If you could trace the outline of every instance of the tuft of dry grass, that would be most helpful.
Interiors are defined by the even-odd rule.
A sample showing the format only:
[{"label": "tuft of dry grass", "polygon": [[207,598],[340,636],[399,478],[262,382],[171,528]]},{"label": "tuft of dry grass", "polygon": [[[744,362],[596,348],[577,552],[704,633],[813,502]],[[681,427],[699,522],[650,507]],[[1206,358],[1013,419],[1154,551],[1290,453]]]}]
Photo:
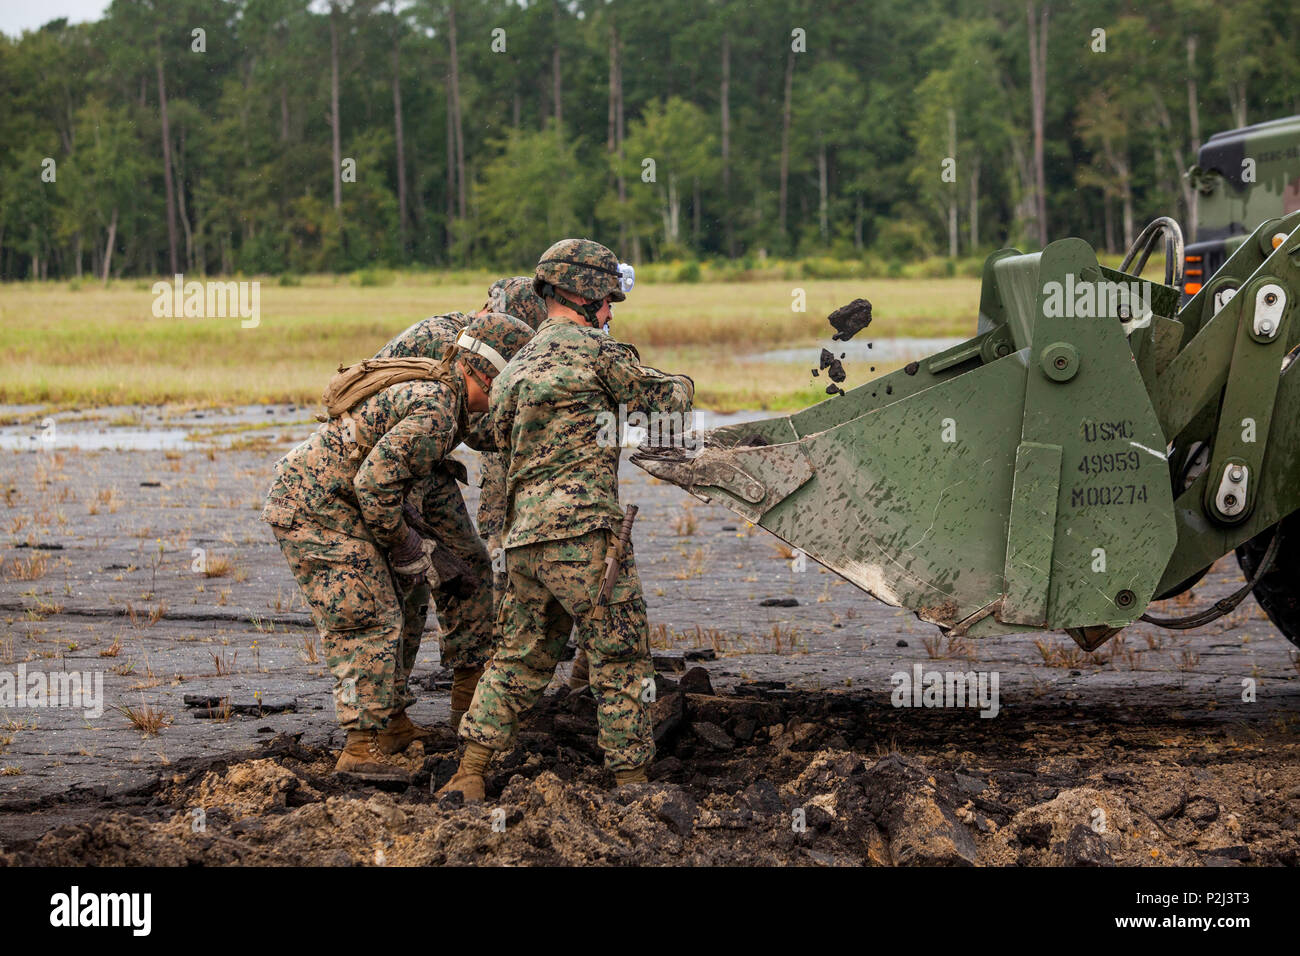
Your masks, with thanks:
[{"label": "tuft of dry grass", "polygon": [[1117,669],[1121,664],[1134,671],[1142,669],[1142,657],[1145,651],[1131,647],[1127,644],[1127,633],[1120,633],[1111,639],[1107,644],[1095,651],[1091,652],[1087,655],[1089,662],[1097,666],[1104,666],[1108,664]]},{"label": "tuft of dry grass", "polygon": [[105,510],[110,514],[116,513],[120,508],[122,503],[120,494],[116,488],[105,488],[98,491],[88,504],[88,514],[96,515]]},{"label": "tuft of dry grass", "polygon": [[119,656],[124,646],[119,635],[109,647],[100,651],[98,655],[102,658],[115,658]]},{"label": "tuft of dry grass", "polygon": [[973,645],[960,636],[937,634],[922,638],[922,643],[930,659],[960,659],[973,660],[976,656],[975,649]]},{"label": "tuft of dry grass", "polygon": [[267,451],[276,447],[278,443],[271,437],[259,435],[236,438],[227,446],[229,451]]},{"label": "tuft of dry grass", "polygon": [[37,551],[25,559],[14,561],[8,570],[8,575],[11,579],[23,581],[31,581],[40,579],[47,573],[49,561],[48,555]]},{"label": "tuft of dry grass", "polygon": [[729,639],[724,632],[716,628],[705,629],[697,624],[692,637],[695,648],[712,648],[717,654],[725,653],[729,645]]},{"label": "tuft of dry grass", "polygon": [[37,619],[43,619],[52,615],[58,614],[63,611],[63,606],[55,602],[46,600],[42,598],[38,598],[34,606],[28,612]]},{"label": "tuft of dry grass", "polygon": [[165,601],[159,600],[155,606],[150,610],[147,622],[148,626],[153,626],[160,620],[165,617],[168,608]]},{"label": "tuft of dry grass", "polygon": [[776,558],[782,560],[792,560],[796,551],[784,542],[780,541],[772,541],[768,543],[775,553]]},{"label": "tuft of dry grass", "polygon": [[695,534],[698,528],[698,523],[691,505],[683,505],[683,512],[673,519],[671,526],[674,534],[680,537],[689,537]]},{"label": "tuft of dry grass", "polygon": [[237,663],[238,652],[237,649],[229,660],[226,659],[224,652],[209,652],[214,664],[214,670],[215,676],[227,676],[234,673]]},{"label": "tuft of dry grass", "polygon": [[1039,639],[1034,641],[1044,664],[1049,667],[1068,668],[1078,668],[1089,662],[1089,655],[1073,642],[1051,642]]},{"label": "tuft of dry grass", "polygon": [[688,554],[682,549],[678,550],[686,560],[685,566],[681,566],[673,574],[673,578],[677,580],[687,580],[694,577],[703,576],[709,554],[704,548],[698,547]]},{"label": "tuft of dry grass", "polygon": [[806,652],[806,645],[798,628],[776,622],[768,632],[749,637],[739,634],[729,634],[718,628],[706,628],[697,624],[693,629],[682,632],[662,623],[656,623],[651,630],[650,646],[654,649],[667,650],[685,645],[697,649],[712,649],[718,656],[741,654],[769,654],[788,655]]},{"label": "tuft of dry grass", "polygon": [[668,649],[672,647],[672,637],[673,633],[667,625],[659,621],[651,628],[649,644],[652,649]]},{"label": "tuft of dry grass", "polygon": [[[158,686],[162,683],[162,679],[153,671],[147,654],[145,656],[145,678],[133,684],[131,689],[138,690],[146,689]],[[133,671],[134,665],[132,662],[128,661],[128,665]]]},{"label": "tuft of dry grass", "polygon": [[774,624],[771,632],[766,636],[770,647],[770,652],[778,655],[792,653],[798,648],[799,630],[792,626],[783,626],[779,624]]},{"label": "tuft of dry grass", "polygon": [[303,642],[303,646],[300,652],[300,656],[307,664],[317,664],[319,661],[319,655],[317,645],[317,640],[314,634],[309,633],[304,635]]},{"label": "tuft of dry grass", "polygon": [[161,730],[172,722],[172,718],[164,713],[155,709],[145,702],[142,695],[139,707],[134,705],[116,706],[113,709],[124,716],[131,724],[137,730],[145,737],[156,736]]},{"label": "tuft of dry grass", "polygon": [[203,572],[204,576],[208,578],[217,578],[229,575],[232,571],[234,566],[232,561],[228,555],[221,554],[207,555]]}]

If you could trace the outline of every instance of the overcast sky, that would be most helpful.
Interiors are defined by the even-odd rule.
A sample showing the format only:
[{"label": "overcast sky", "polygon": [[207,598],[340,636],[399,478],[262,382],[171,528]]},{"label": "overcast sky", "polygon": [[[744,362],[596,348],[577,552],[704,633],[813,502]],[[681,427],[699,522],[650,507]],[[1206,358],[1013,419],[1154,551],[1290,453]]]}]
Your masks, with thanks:
[{"label": "overcast sky", "polygon": [[34,30],[52,20],[67,17],[71,23],[98,20],[109,5],[110,0],[0,0],[0,31],[14,37],[20,36],[24,30]]}]

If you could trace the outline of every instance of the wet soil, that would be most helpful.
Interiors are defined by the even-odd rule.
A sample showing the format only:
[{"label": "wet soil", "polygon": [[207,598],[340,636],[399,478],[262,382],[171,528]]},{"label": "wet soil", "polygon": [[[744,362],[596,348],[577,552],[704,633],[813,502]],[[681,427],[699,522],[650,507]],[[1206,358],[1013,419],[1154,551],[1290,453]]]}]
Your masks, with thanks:
[{"label": "wet soil", "polygon": [[144,788],[110,797],[87,794],[53,797],[8,809],[27,816],[27,831],[0,854],[0,863],[23,865],[213,865],[236,864],[375,865],[501,864],[770,865],[1294,865],[1300,861],[1300,763],[1293,733],[1270,725],[1228,727],[1213,719],[1176,712],[1165,703],[1075,709],[1043,704],[998,721],[962,720],[948,711],[908,712],[866,694],[775,691],[741,685],[745,695],[686,694],[661,678],[659,756],[650,783],[615,789],[598,761],[592,698],[559,690],[534,710],[516,748],[497,760],[488,777],[488,800],[469,806],[433,793],[455,770],[454,740],[448,731],[402,757],[414,782],[393,792],[333,776],[333,753],[280,736],[259,752],[178,765]]}]

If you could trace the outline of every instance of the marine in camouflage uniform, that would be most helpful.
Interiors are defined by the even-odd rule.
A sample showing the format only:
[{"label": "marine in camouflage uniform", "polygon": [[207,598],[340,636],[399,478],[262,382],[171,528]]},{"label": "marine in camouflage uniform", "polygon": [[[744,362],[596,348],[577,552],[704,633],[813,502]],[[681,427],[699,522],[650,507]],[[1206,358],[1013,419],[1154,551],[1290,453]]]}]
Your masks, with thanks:
[{"label": "marine in camouflage uniform", "polygon": [[[466,597],[443,593],[438,595],[440,661],[454,672],[450,724],[455,729],[470,700],[482,668],[495,643],[494,623],[504,582],[503,555],[497,559],[503,573],[496,575],[486,542],[493,533],[499,546],[501,516],[504,511],[504,467],[484,426],[485,414],[471,413],[464,443],[481,453],[481,495],[476,532],[457,482],[467,483],[464,465],[451,458],[411,488],[410,499],[442,544],[469,565],[476,588]],[[544,305],[531,290],[531,276],[499,279],[490,286],[485,307],[473,316],[459,311],[420,320],[394,338],[377,353],[375,358],[424,357],[441,361],[471,318],[491,312],[512,315],[534,329],[545,315]],[[402,639],[403,653],[415,660],[425,631],[431,593],[423,584],[405,596],[405,628]]]},{"label": "marine in camouflage uniform", "polygon": [[[488,554],[472,523],[458,483],[468,481],[463,463],[447,457],[431,473],[413,483],[408,496],[425,522],[437,533],[440,542],[469,565],[477,586],[468,598],[439,594],[440,660],[446,668],[479,669],[490,655],[493,642],[491,572]],[[423,319],[402,332],[377,352],[375,358],[423,357],[440,361],[446,356],[473,316],[460,311]],[[428,607],[431,596],[429,587],[421,585],[405,598],[407,631],[403,634],[403,644],[413,654],[418,651],[427,622]],[[481,425],[485,416],[471,413],[462,440],[475,449],[486,443]]]},{"label": "marine in camouflage uniform", "polygon": [[[279,461],[262,515],[271,527],[309,606],[324,643],[326,662],[335,679],[336,714],[349,739],[339,769],[358,765],[363,773],[384,769],[377,752],[394,752],[425,732],[404,715],[413,699],[407,683],[418,647],[418,633],[407,619],[419,582],[400,573],[424,551],[402,514],[409,487],[432,476],[467,433],[469,407],[465,368],[489,383],[498,370],[493,359],[461,349],[430,378],[399,382],[355,403],[344,418],[331,419]],[[494,348],[498,359],[509,359],[532,331],[507,315],[488,314],[467,324],[460,345]]]},{"label": "marine in camouflage uniform", "polygon": [[459,771],[442,792],[461,791],[468,800],[483,798],[483,772],[493,753],[511,747],[522,715],[534,705],[550,681],[572,626],[590,660],[591,685],[598,703],[598,741],[619,784],[642,780],[655,749],[645,691],[653,678],[645,604],[631,549],[626,552],[608,607],[596,607],[606,559],[622,519],[618,498],[619,443],[607,437],[620,411],[689,413],[694,389],[691,380],[642,365],[635,350],[598,329],[608,302],[623,300],[618,261],[608,249],[589,240],[563,240],[544,253],[537,271],[537,292],[550,300],[548,318],[505,370],[493,390],[491,420],[497,443],[508,454],[506,560],[510,582],[498,619],[498,642],[459,731],[467,743]]},{"label": "marine in camouflage uniform", "polygon": [[[480,467],[480,498],[477,516],[479,534],[487,543],[488,555],[492,562],[493,621],[498,614],[507,583],[502,539],[504,528],[506,501],[506,459],[501,451],[482,452]],[[546,319],[546,304],[533,290],[533,276],[517,276],[498,280],[489,288],[488,306],[494,311],[512,315],[536,330]]]}]

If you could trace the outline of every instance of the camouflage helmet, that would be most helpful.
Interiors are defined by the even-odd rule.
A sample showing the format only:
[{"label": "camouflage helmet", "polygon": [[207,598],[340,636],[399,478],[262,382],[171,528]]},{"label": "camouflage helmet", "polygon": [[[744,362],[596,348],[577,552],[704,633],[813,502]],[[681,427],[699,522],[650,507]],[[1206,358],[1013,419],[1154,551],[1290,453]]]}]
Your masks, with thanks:
[{"label": "camouflage helmet", "polygon": [[609,296],[613,302],[623,301],[626,297],[622,288],[623,273],[618,259],[610,249],[590,239],[563,239],[549,247],[538,262],[532,287],[538,296],[546,298],[547,286],[598,302]]},{"label": "camouflage helmet", "polygon": [[533,335],[533,330],[526,324],[513,316],[499,312],[489,312],[470,320],[456,340],[459,351],[458,358],[463,359],[477,371],[491,379],[499,374],[506,364]]},{"label": "camouflage helmet", "polygon": [[530,276],[516,276],[497,280],[490,286],[488,296],[488,308],[495,312],[509,314],[519,319],[535,330],[547,318],[547,309],[543,300],[534,292],[533,285],[534,279]]}]

